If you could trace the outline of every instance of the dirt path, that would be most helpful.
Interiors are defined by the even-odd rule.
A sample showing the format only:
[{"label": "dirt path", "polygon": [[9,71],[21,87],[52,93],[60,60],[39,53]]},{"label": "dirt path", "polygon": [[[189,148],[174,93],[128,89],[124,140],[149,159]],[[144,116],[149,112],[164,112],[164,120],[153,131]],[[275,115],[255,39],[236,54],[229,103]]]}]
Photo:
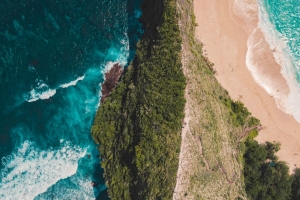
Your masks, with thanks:
[{"label": "dirt path", "polygon": [[[174,190],[173,197],[174,200],[179,199],[179,198],[177,195],[180,187],[181,179],[182,177],[181,177],[183,154],[183,150],[185,142],[186,136],[190,131],[189,122],[190,119],[189,114],[188,94],[188,86],[187,84],[185,91],[185,96],[186,102],[184,111],[185,115],[185,117],[183,121],[183,126],[181,134],[181,139],[182,137],[181,143],[179,159],[179,162],[177,174],[177,178],[176,185]],[[182,61],[184,74],[186,75],[186,70],[185,63],[186,62]],[[185,56],[183,52],[183,61]]]}]

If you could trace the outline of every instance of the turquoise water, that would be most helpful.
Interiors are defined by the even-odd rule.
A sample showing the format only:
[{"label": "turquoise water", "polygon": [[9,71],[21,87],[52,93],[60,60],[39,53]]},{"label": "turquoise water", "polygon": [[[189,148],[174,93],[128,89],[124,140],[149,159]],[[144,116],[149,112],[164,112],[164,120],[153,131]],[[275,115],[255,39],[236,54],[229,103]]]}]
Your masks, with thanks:
[{"label": "turquoise water", "polygon": [[282,73],[286,80],[290,90],[290,93],[284,101],[286,105],[284,106],[286,112],[292,114],[299,123],[300,123],[300,75],[300,0],[257,0],[259,4],[259,17],[260,21],[259,25],[274,52],[275,59],[282,67]]},{"label": "turquoise water", "polygon": [[280,34],[281,39],[283,39],[289,48],[289,52],[292,57],[294,66],[296,70],[295,69],[295,74],[298,82],[300,82],[300,1],[296,0],[265,0],[263,5],[268,13],[270,22],[273,24],[276,29]]},{"label": "turquoise water", "polygon": [[[103,178],[103,172],[99,164],[99,154],[90,134],[90,128],[101,97],[101,85],[104,80],[104,73],[116,62],[126,65],[133,58],[135,51],[135,45],[142,32],[140,24],[137,19],[140,15],[139,5],[141,0],[64,0],[60,1],[48,0],[43,1],[31,0],[7,0],[0,2],[0,67],[0,113],[1,117],[0,126],[0,156],[1,160],[0,199],[96,199],[107,199],[106,188]],[[90,186],[92,181],[97,183],[97,187]]]}]

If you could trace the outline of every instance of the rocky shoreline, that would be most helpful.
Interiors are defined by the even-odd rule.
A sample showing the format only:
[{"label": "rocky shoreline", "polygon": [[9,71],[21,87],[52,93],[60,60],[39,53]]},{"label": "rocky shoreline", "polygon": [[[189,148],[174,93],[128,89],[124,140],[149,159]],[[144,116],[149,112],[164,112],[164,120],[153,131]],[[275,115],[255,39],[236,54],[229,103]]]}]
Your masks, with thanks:
[{"label": "rocky shoreline", "polygon": [[105,74],[105,81],[102,85],[102,92],[101,103],[103,103],[105,98],[109,95],[117,84],[121,75],[122,75],[123,71],[123,67],[117,63],[115,64],[114,64],[112,68],[106,73]]}]

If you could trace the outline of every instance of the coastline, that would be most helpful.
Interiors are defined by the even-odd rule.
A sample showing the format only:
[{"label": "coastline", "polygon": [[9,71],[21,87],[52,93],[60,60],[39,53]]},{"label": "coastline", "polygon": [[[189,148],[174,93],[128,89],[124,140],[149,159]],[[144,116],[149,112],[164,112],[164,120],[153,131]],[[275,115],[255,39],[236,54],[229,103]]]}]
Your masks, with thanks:
[{"label": "coastline", "polygon": [[[280,160],[286,161],[290,168],[290,174],[295,168],[300,166],[300,155],[297,154],[300,152],[300,125],[291,115],[287,114],[278,108],[275,98],[284,98],[289,92],[286,82],[280,72],[281,68],[276,62],[273,53],[261,32],[257,29],[258,17],[258,11],[254,1],[250,11],[251,17],[242,19],[233,12],[234,0],[219,1],[215,0],[210,1],[202,0],[194,0],[194,10],[197,24],[200,24],[196,29],[196,37],[205,45],[203,48],[205,53],[213,63],[217,73],[215,77],[228,92],[233,99],[242,101],[252,114],[260,120],[263,127],[256,139],[260,143],[267,141],[279,141],[281,144],[281,149],[277,154]],[[254,55],[252,60],[260,66],[264,65],[254,71],[250,72],[246,65],[246,55],[249,54],[247,43],[251,34],[253,41],[262,41],[259,55]],[[272,88],[273,90],[270,95],[252,78],[251,73],[255,73],[268,80],[270,85],[278,84],[278,88]],[[275,94],[279,89],[282,93]],[[258,52],[255,48],[251,52]],[[272,70],[267,67],[272,65]],[[256,30],[255,34],[252,34],[255,28]]]},{"label": "coastline", "polygon": [[[126,69],[116,87],[105,99],[98,110],[91,131],[94,141],[98,144],[101,155],[101,165],[104,170],[104,175],[109,196],[113,199],[170,199],[173,193],[178,165],[178,157],[180,150],[180,135],[185,104],[184,91],[187,82],[181,67],[181,37],[177,17],[173,17],[176,12],[176,0],[171,0],[166,2],[145,0],[141,6],[142,12],[140,20],[144,25],[144,32],[138,44],[135,57]],[[101,88],[106,91],[114,86],[108,84],[106,88]],[[114,73],[112,73],[112,83],[115,83]]]},{"label": "coastline", "polygon": [[108,70],[105,74],[105,80],[102,85],[102,90],[101,92],[102,96],[100,101],[103,103],[105,98],[109,95],[118,83],[121,75],[122,75],[123,71],[123,67],[118,63],[115,63],[112,68]]},{"label": "coastline", "polygon": [[181,144],[177,174],[176,183],[173,194],[173,199],[236,199],[238,198],[245,199],[246,195],[243,185],[242,172],[241,151],[239,151],[240,137],[243,137],[244,125],[252,127],[259,125],[258,120],[254,118],[242,104],[238,104],[231,99],[227,92],[215,78],[214,73],[213,65],[204,54],[202,44],[196,40],[195,33],[196,22],[193,12],[193,1],[183,0],[179,0],[177,6],[179,19],[178,23],[181,31],[182,41],[182,70],[186,78],[185,99],[185,117],[183,121],[181,136]]}]

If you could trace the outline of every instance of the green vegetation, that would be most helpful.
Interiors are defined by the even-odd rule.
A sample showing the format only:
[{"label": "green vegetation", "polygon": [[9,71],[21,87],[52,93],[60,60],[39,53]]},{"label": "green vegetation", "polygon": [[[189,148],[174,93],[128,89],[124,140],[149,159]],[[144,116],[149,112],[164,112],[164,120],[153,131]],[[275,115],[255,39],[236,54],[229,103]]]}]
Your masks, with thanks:
[{"label": "green vegetation", "polygon": [[246,199],[246,193],[244,189],[243,169],[243,138],[248,136],[257,134],[256,126],[259,126],[259,120],[252,117],[250,112],[246,109],[242,103],[233,101],[229,96],[228,92],[219,84],[214,75],[215,73],[214,64],[205,56],[204,47],[195,37],[195,26],[197,25],[193,13],[193,2],[189,0],[178,0],[178,10],[180,18],[179,22],[183,41],[183,59],[184,71],[187,81],[187,106],[189,109],[189,128],[183,141],[183,146],[181,171],[178,179],[180,186],[174,194],[175,199],[199,199],[203,200],[212,199]]},{"label": "green vegetation", "polygon": [[288,171],[289,170],[287,166],[284,162],[279,161],[275,154],[279,149],[279,143],[272,143],[268,142],[264,144],[259,144],[254,140],[246,140],[245,144],[246,146],[246,150],[244,155],[244,159],[245,163],[244,168],[245,186],[248,198],[250,199],[281,200],[285,200],[289,199],[291,192],[291,183],[292,178],[289,176]]},{"label": "green vegetation", "polygon": [[[145,0],[142,6],[143,14],[141,19],[145,32],[141,40],[137,45],[138,49],[134,61],[129,65],[116,88],[105,100],[98,111],[92,129],[92,136],[99,146],[102,158],[101,164],[105,171],[105,177],[111,199],[159,199],[171,199],[176,182],[181,137],[180,135],[185,102],[184,91],[187,82],[187,99],[190,112],[189,130],[185,139],[185,150],[183,154],[181,177],[181,188],[177,191],[178,199],[245,199],[246,195],[250,199],[287,199],[296,200],[300,199],[300,170],[296,170],[295,176],[289,176],[286,164],[278,160],[275,154],[279,149],[279,143],[268,143],[260,145],[252,139],[258,135],[259,120],[255,119],[242,103],[231,100],[227,92],[215,79],[213,65],[202,53],[202,44],[195,40],[194,33],[196,25],[192,10],[192,1],[186,0],[178,0],[180,10],[176,10],[176,1]],[[181,43],[185,51],[184,62],[186,71],[184,77],[181,64]],[[179,31],[178,20],[181,26]]]},{"label": "green vegetation", "polygon": [[98,111],[92,129],[92,137],[98,143],[102,158],[101,164],[105,172],[105,177],[109,195],[113,199],[171,199],[176,182],[176,174],[178,166],[178,158],[180,150],[180,135],[185,102],[184,93],[186,81],[181,68],[181,39],[176,12],[176,1],[144,0],[141,7],[143,12],[141,20],[144,26],[145,33],[137,46],[138,47],[134,61],[130,64],[120,82],[114,90],[105,100]]},{"label": "green vegetation", "polygon": [[251,117],[251,114],[245,106],[244,108],[244,104],[242,102],[238,101],[233,101],[229,98],[223,98],[222,96],[218,97],[221,99],[228,109],[231,119],[233,123],[236,127],[240,126],[244,126],[248,121],[248,126],[251,127],[259,124],[259,120],[253,117]]},{"label": "green vegetation", "polygon": [[[183,190],[179,191],[178,199],[236,199],[279,200],[283,199],[300,200],[300,169],[296,170],[294,175],[289,175],[289,170],[286,164],[278,159],[275,154],[279,149],[280,145],[277,143],[272,143],[268,142],[260,145],[253,139],[258,135],[259,121],[253,117],[241,102],[235,102],[231,100],[228,94],[218,83],[213,76],[214,72],[213,65],[203,54],[202,50],[203,46],[195,39],[194,31],[196,26],[195,19],[192,13],[192,1],[186,0],[179,0],[181,26],[184,48],[186,52],[187,70],[186,74],[188,85],[188,103],[191,108],[190,133],[186,136],[187,158],[182,161],[188,163],[184,168],[182,174],[185,177],[182,183]],[[247,196],[243,193],[245,188]]]},{"label": "green vegetation", "polygon": [[289,175],[289,169],[286,163],[278,160],[278,158],[275,154],[280,148],[280,144],[275,142],[274,143],[268,142],[264,144],[259,144],[251,138],[247,138],[245,142],[246,150],[244,156],[244,169],[245,187],[247,195],[249,199],[258,200],[264,199],[265,200],[300,200],[300,169],[296,169],[294,175]]},{"label": "green vegetation", "polygon": [[300,169],[296,169],[295,171],[295,175],[294,173],[291,187],[292,193],[291,200],[299,200],[300,198]]}]

